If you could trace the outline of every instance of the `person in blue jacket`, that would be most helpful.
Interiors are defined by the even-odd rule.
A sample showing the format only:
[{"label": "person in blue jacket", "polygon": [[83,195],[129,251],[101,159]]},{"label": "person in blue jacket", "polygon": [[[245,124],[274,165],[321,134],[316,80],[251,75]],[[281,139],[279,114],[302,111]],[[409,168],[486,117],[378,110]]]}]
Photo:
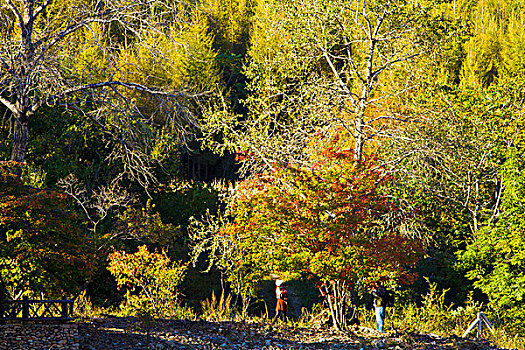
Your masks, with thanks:
[{"label": "person in blue jacket", "polygon": [[383,333],[384,322],[385,316],[386,307],[391,303],[391,299],[387,290],[380,282],[375,282],[372,289],[373,301],[375,311],[376,321],[376,329],[381,333]]}]

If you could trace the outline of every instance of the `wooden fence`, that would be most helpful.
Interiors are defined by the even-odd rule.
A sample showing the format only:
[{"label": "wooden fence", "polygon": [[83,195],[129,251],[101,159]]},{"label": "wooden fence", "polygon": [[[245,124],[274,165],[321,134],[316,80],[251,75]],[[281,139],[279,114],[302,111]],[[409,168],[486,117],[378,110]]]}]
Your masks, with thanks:
[{"label": "wooden fence", "polygon": [[21,300],[0,300],[0,321],[33,321],[37,320],[62,321],[72,320],[74,300],[29,300],[26,296]]}]

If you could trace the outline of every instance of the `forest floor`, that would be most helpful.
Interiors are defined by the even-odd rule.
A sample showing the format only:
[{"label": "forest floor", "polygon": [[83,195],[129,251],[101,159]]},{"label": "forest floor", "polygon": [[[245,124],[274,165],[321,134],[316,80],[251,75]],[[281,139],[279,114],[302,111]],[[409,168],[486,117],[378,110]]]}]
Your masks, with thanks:
[{"label": "forest floor", "polygon": [[356,326],[345,332],[337,332],[325,327],[311,328],[291,328],[280,325],[269,331],[268,324],[248,322],[244,324],[239,322],[217,322],[170,320],[157,320],[149,325],[149,332],[145,332],[145,325],[135,318],[127,317],[125,318],[97,318],[79,323],[80,349],[85,350],[162,350],[177,349],[188,350],[207,349],[260,350],[295,349],[309,350],[320,349],[332,349],[336,350],[349,349],[399,349],[427,350],[440,349],[491,350],[499,349],[488,342],[465,339],[454,336],[445,338],[430,334],[421,334],[405,330],[388,330],[383,334],[367,328]]}]

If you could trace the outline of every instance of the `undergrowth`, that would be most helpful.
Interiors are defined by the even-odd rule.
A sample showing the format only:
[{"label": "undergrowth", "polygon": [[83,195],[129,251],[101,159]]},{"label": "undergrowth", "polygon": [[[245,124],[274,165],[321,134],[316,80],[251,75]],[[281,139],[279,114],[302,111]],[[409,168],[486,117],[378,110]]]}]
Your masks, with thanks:
[{"label": "undergrowth", "polygon": [[229,319],[232,315],[233,310],[231,306],[232,296],[231,294],[225,296],[224,290],[218,300],[213,290],[212,294],[210,299],[207,299],[201,302],[201,306],[202,318],[208,321],[221,321]]},{"label": "undergrowth", "polygon": [[[491,310],[486,310],[484,305],[473,300],[470,294],[465,305],[454,308],[452,304],[446,305],[444,301],[447,290],[438,291],[436,283],[430,283],[429,293],[423,298],[422,307],[412,303],[404,305],[398,305],[387,309],[387,314],[385,322],[385,330],[402,330],[419,332],[427,334],[431,333],[445,337],[453,335],[461,337],[469,327],[477,318],[479,312],[483,312],[492,324],[494,333],[491,333],[484,323],[481,336],[499,347],[517,349],[525,349],[525,332],[520,328],[521,322],[511,322],[506,315],[501,315]],[[361,321],[364,326],[375,329],[375,316],[373,311],[361,309]],[[476,328],[467,336],[476,338]]]},{"label": "undergrowth", "polygon": [[[493,325],[494,335],[490,332],[484,324],[481,336],[501,348],[525,349],[525,328],[520,320],[514,320],[504,313],[486,309],[484,305],[473,300],[472,295],[469,296],[465,305],[456,307],[444,303],[445,295],[448,290],[438,290],[435,283],[430,283],[429,291],[423,299],[422,306],[411,303],[388,308],[385,325],[386,335],[390,331],[394,330],[420,332],[426,334],[434,334],[444,337],[453,335],[461,337],[477,317],[479,312],[484,312]],[[222,293],[218,298],[213,292],[210,298],[201,302],[201,312],[198,316],[191,308],[174,304],[169,319],[189,319],[193,320],[202,319],[209,321],[229,321],[236,320],[234,308],[231,304],[232,296]],[[320,326],[319,319],[329,320],[328,312],[323,303],[317,303],[311,308],[302,310],[301,316],[296,319],[288,318],[284,324],[288,327],[307,327]],[[102,316],[116,313],[109,310],[94,307],[88,297],[83,292],[75,301],[75,314],[82,319]],[[362,307],[359,311],[361,325],[375,330],[375,316],[373,311]],[[249,321],[260,323],[269,323],[270,319],[266,309],[266,313],[260,316],[252,316]],[[468,337],[477,337],[475,328]],[[277,322],[274,326],[280,326],[282,322]]]}]

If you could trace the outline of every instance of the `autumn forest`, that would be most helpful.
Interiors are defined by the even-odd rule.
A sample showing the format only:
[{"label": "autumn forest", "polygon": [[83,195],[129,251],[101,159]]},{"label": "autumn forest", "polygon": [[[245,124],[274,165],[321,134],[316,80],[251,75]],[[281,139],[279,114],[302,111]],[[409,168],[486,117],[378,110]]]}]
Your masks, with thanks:
[{"label": "autumn forest", "polygon": [[[129,316],[148,314],[155,318],[198,318],[217,310],[208,303],[212,295],[231,295],[230,318],[273,317],[264,290],[277,278],[285,280],[308,313],[326,309],[331,327],[342,332],[351,323],[368,321],[373,282],[381,281],[395,295],[391,324],[407,324],[427,332],[462,335],[467,321],[483,310],[498,330],[492,340],[502,346],[525,348],[525,12],[522,0],[0,0],[0,298],[8,300],[77,298],[86,307],[78,313]],[[308,322],[299,309],[290,318]]]}]

